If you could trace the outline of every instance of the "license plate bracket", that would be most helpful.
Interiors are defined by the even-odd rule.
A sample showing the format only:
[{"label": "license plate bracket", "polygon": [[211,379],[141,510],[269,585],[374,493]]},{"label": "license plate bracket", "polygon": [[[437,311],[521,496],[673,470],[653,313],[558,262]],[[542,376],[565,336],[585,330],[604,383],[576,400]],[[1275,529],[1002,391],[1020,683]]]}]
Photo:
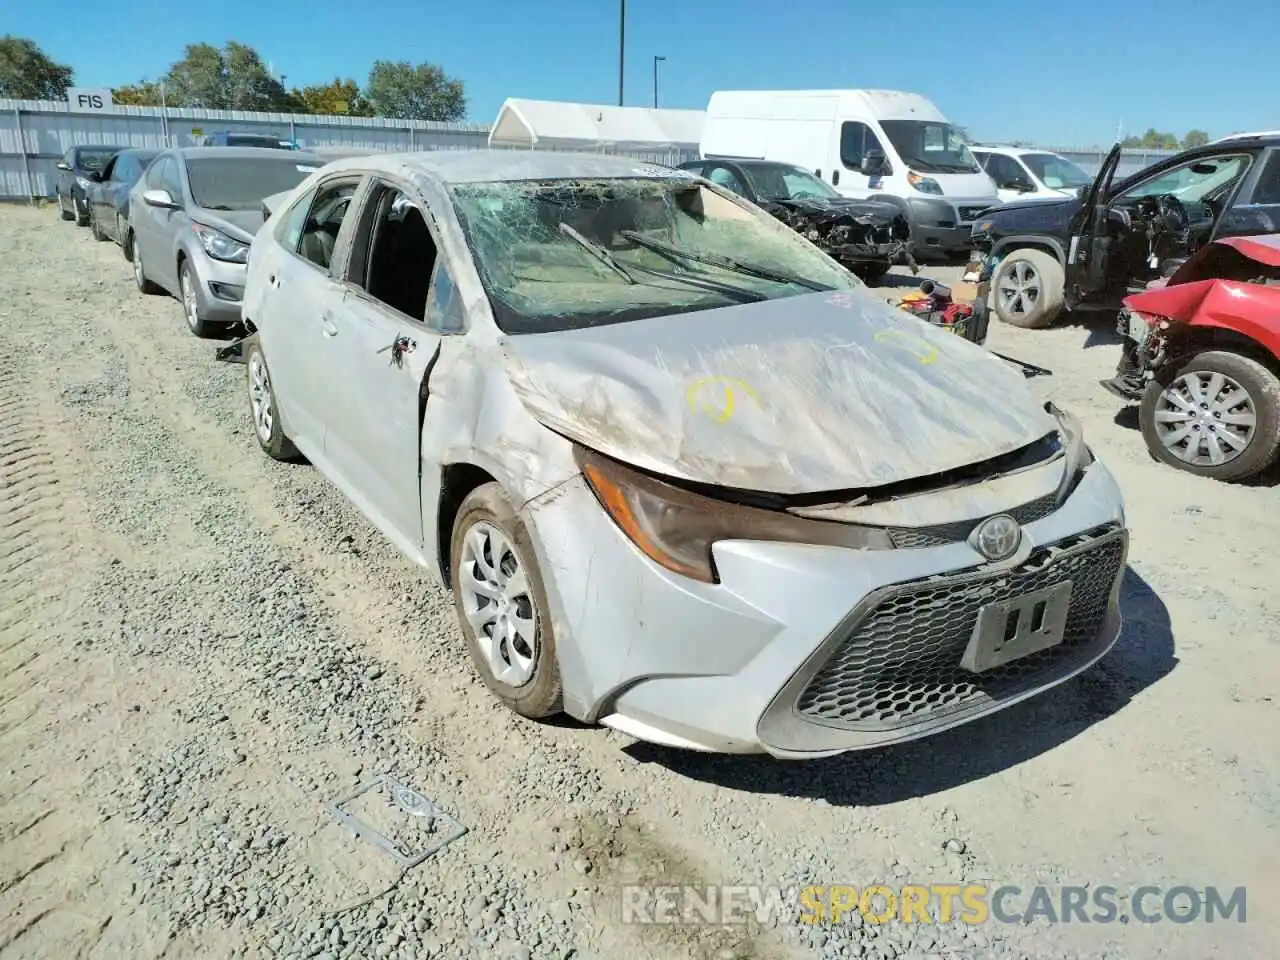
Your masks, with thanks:
[{"label": "license plate bracket", "polygon": [[1073,584],[1069,579],[1015,598],[986,605],[981,608],[961,662],[962,669],[979,674],[1057,645],[1063,640]]},{"label": "license plate bracket", "polygon": [[1134,312],[1130,312],[1128,316],[1128,326],[1127,337],[1140,345],[1146,341],[1150,328],[1145,318],[1141,314]]}]

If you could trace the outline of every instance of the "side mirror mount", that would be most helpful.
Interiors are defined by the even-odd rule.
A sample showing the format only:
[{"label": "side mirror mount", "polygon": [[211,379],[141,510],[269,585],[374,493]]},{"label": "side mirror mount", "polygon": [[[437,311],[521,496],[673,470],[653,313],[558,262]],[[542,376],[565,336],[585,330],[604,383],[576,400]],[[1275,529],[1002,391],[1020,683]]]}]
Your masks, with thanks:
[{"label": "side mirror mount", "polygon": [[147,204],[154,207],[169,209],[176,209],[180,206],[172,197],[167,190],[161,189],[149,189],[142,192],[142,200]]},{"label": "side mirror mount", "polygon": [[869,176],[879,176],[888,175],[892,172],[892,168],[887,158],[883,152],[878,150],[869,150],[864,156],[860,173]]},{"label": "side mirror mount", "polygon": [[63,171],[71,171],[71,166],[64,162],[60,161],[56,164],[56,169]]}]

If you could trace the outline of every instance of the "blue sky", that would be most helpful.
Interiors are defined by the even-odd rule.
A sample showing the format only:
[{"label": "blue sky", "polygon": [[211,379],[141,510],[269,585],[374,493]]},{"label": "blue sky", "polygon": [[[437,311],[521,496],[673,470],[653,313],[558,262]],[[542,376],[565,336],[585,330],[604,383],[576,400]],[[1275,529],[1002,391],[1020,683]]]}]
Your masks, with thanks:
[{"label": "blue sky", "polygon": [[[1275,58],[1280,28],[1280,0],[1058,0],[1009,0],[797,3],[793,0],[725,0],[690,5],[629,0],[627,22],[626,103],[652,104],[652,56],[661,54],[661,105],[702,109],[713,89],[875,87],[920,91],[980,139],[1019,139],[1064,146],[1111,142],[1121,121],[1127,134],[1153,127],[1178,133],[1197,127],[1217,136],[1241,130],[1280,128],[1280,74]],[[255,47],[293,87],[350,75],[362,83],[374,58],[437,62],[466,85],[470,121],[491,122],[505,96],[612,103],[617,99],[618,3],[614,0],[432,2],[428,0],[233,0],[175,5],[159,0],[121,0],[92,4],[74,0],[60,4],[11,3],[4,17],[4,31],[33,39],[58,61],[74,66],[78,86],[113,86],[161,75],[189,42],[239,40]]]}]

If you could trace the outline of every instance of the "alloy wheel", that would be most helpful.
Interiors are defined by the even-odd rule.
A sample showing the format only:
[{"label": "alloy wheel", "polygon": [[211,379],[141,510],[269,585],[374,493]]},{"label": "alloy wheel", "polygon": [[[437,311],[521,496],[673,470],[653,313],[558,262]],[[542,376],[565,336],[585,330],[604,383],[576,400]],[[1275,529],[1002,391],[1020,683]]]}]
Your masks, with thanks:
[{"label": "alloy wheel", "polygon": [[538,617],[532,591],[520,556],[506,533],[490,522],[480,520],[466,532],[461,555],[458,584],[466,617],[474,631],[481,653],[494,679],[516,688],[530,681],[537,667],[539,654]]},{"label": "alloy wheel", "polygon": [[1026,314],[1031,312],[1040,298],[1042,290],[1041,278],[1033,265],[1024,260],[1016,260],[1009,271],[1001,276],[998,288],[998,295],[1006,312],[1012,314]]},{"label": "alloy wheel", "polygon": [[1155,429],[1160,442],[1174,457],[1191,466],[1219,466],[1235,460],[1248,447],[1257,429],[1258,414],[1252,397],[1240,384],[1225,374],[1214,371],[1191,371],[1184,374],[1162,391],[1154,412]]},{"label": "alloy wheel", "polygon": [[260,352],[254,350],[249,359],[249,389],[251,409],[255,429],[262,444],[270,444],[274,423],[274,403],[270,378]]},{"label": "alloy wheel", "polygon": [[187,322],[192,331],[198,331],[201,327],[201,322],[198,311],[199,307],[194,286],[191,280],[191,273],[190,268],[184,265],[180,272],[180,284],[182,301]]}]

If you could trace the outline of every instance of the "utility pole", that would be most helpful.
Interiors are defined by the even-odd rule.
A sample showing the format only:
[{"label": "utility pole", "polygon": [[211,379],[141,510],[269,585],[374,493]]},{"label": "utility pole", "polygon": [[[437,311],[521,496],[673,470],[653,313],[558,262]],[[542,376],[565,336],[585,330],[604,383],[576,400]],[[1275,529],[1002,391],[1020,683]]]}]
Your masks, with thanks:
[{"label": "utility pole", "polygon": [[658,94],[659,86],[658,82],[659,70],[658,63],[666,60],[665,56],[654,55],[653,60],[653,107],[657,110],[659,103]]},{"label": "utility pole", "polygon": [[618,105],[623,107],[624,101],[625,28],[626,12],[626,0],[620,0],[619,41],[618,86]]}]

